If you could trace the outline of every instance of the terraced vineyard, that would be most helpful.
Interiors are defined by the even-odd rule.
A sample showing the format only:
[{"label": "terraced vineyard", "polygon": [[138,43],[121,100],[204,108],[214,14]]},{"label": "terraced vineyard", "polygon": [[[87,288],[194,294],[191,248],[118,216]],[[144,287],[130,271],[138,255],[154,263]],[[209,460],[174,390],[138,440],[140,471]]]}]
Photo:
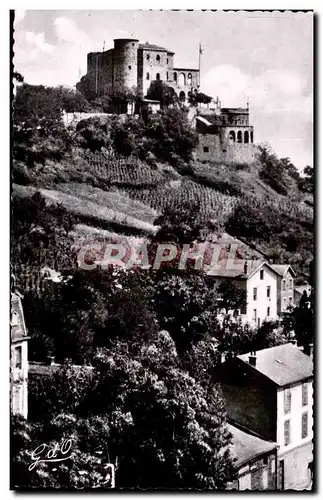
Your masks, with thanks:
[{"label": "terraced vineyard", "polygon": [[167,207],[171,207],[188,202],[192,203],[197,201],[202,209],[203,216],[211,215],[215,217],[219,223],[223,223],[232,211],[238,200],[237,198],[220,193],[211,188],[206,187],[186,179],[179,181],[173,181],[163,185],[160,185],[153,189],[143,189],[129,188],[125,190],[129,197],[133,198],[140,201],[146,205],[153,207],[156,211],[161,211]]},{"label": "terraced vineyard", "polygon": [[132,158],[128,160],[125,158],[106,153],[92,153],[87,151],[83,153],[83,157],[87,164],[87,171],[95,176],[105,180],[109,185],[114,186],[126,187],[129,186],[140,187],[157,186],[172,178],[176,175],[171,169],[160,170],[150,166],[136,158]]}]

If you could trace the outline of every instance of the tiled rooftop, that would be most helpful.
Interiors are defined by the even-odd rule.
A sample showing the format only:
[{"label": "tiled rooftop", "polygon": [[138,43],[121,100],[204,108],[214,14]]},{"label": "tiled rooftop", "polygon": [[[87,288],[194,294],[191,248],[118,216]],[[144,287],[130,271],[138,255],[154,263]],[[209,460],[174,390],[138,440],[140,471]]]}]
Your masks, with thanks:
[{"label": "tiled rooftop", "polygon": [[[258,371],[271,380],[279,386],[284,386],[304,380],[313,376],[313,363],[311,358],[305,354],[296,346],[290,343],[281,345],[257,351],[256,352],[256,366],[253,368]],[[249,363],[249,353],[237,356],[241,360],[246,363]]]}]

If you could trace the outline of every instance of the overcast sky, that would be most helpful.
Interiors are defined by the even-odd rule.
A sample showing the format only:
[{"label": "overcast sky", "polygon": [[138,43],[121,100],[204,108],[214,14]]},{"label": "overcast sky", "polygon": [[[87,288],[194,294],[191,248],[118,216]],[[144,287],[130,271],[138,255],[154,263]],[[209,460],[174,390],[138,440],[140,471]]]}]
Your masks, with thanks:
[{"label": "overcast sky", "polygon": [[198,47],[200,40],[204,48],[201,63],[201,90],[220,99],[224,107],[245,106],[248,98],[250,103],[251,123],[255,127],[254,136],[256,142],[269,142],[279,156],[289,156],[298,168],[313,164],[312,128],[313,124],[313,14],[288,12],[278,13],[261,12],[141,11],[45,11],[18,11],[15,23],[15,67],[24,77],[26,82],[33,84],[55,85],[62,84],[73,86],[86,71],[86,52],[102,50],[104,41],[106,49],[113,47],[113,38],[134,37],[142,41],[161,45],[175,52],[175,65],[181,67],[198,67]]}]

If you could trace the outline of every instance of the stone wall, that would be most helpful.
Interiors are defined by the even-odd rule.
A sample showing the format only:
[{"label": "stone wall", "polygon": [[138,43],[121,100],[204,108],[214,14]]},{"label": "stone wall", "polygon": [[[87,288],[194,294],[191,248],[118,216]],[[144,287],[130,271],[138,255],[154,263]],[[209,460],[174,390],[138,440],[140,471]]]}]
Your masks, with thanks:
[{"label": "stone wall", "polygon": [[282,490],[281,477],[282,479],[281,466],[281,461],[284,461],[284,490],[294,489],[295,490],[301,490],[309,488],[311,481],[309,465],[313,460],[313,445],[311,442],[296,448],[286,453],[278,455],[279,471],[278,475],[279,479],[278,487]]},{"label": "stone wall", "polygon": [[237,164],[246,163],[250,164],[255,162],[259,151],[257,146],[255,144],[235,143],[230,143],[227,141],[221,142],[219,135],[204,134],[206,135],[199,134],[199,143],[196,149],[196,160],[209,160],[218,163],[230,164],[237,163]]}]

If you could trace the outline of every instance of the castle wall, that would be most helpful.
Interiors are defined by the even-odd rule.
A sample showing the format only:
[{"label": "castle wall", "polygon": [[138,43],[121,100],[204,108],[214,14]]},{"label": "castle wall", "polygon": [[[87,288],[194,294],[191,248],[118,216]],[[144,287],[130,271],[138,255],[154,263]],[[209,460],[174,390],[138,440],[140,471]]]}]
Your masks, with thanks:
[{"label": "castle wall", "polygon": [[114,50],[113,57],[114,61],[113,78],[113,87],[115,91],[118,88],[128,88],[137,87],[137,73],[138,47],[139,41],[135,39],[114,39]]},{"label": "castle wall", "polygon": [[142,91],[144,96],[147,95],[147,92],[150,86],[151,82],[158,80],[163,81],[166,85],[167,79],[167,59],[169,59],[166,51],[161,51],[153,50],[148,48],[146,49],[140,49],[141,54],[140,59],[142,58],[142,68],[138,68],[139,78],[142,78]]},{"label": "castle wall", "polygon": [[249,143],[249,144],[230,143],[226,141],[222,142],[219,135],[204,134],[206,135],[199,134],[199,143],[196,149],[196,159],[201,160],[209,160],[218,163],[231,164],[235,163],[239,164],[244,163],[255,163],[258,152],[259,152],[258,147],[254,144]]}]

